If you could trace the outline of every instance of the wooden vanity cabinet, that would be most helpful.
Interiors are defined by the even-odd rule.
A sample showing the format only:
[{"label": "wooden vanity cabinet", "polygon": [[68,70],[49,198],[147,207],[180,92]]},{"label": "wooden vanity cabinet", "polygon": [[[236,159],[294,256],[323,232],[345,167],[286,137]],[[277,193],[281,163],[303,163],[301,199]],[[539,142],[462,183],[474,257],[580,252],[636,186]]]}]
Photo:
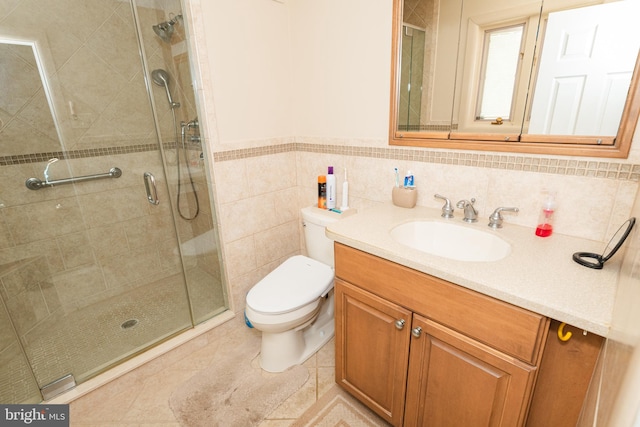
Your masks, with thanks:
[{"label": "wooden vanity cabinet", "polygon": [[525,421],[542,349],[549,323],[547,318],[425,274],[340,244],[335,244],[336,274],[335,290],[336,312],[336,382],[394,426],[523,426]]}]

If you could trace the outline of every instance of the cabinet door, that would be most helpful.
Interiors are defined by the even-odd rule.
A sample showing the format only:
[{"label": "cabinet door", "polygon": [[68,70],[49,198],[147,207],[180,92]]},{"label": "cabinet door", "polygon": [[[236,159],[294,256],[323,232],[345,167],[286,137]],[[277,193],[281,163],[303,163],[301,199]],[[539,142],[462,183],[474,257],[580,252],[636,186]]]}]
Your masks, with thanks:
[{"label": "cabinet door", "polygon": [[403,417],[410,335],[411,312],[336,278],[335,285],[336,317],[335,333],[336,341],[336,382],[394,426],[401,426]]},{"label": "cabinet door", "polygon": [[515,427],[523,424],[530,395],[535,368],[423,317],[414,314],[410,357],[405,420],[405,426],[426,426],[449,427],[472,426],[476,427],[493,426]]}]

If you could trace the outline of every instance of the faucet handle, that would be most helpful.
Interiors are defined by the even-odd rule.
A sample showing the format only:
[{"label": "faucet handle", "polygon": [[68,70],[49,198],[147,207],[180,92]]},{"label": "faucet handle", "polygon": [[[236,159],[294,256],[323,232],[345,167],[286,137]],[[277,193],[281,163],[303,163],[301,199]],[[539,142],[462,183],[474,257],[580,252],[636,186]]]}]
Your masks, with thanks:
[{"label": "faucet handle", "polygon": [[441,195],[435,193],[434,197],[445,201],[445,203],[442,208],[442,212],[441,216],[445,218],[453,218],[454,216],[453,214],[454,210],[449,199]]},{"label": "faucet handle", "polygon": [[502,228],[503,218],[501,214],[502,211],[509,212],[517,212],[520,210],[516,207],[499,207],[489,216],[489,222],[488,226],[494,229]]}]

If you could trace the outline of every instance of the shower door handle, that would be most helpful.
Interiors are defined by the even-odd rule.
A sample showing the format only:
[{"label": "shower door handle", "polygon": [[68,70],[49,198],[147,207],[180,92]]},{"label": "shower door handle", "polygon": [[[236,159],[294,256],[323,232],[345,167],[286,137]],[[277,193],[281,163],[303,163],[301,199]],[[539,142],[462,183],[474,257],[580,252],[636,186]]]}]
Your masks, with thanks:
[{"label": "shower door handle", "polygon": [[153,205],[157,205],[160,203],[158,199],[156,185],[154,175],[149,172],[144,172],[144,179],[145,187],[147,195],[147,200]]}]

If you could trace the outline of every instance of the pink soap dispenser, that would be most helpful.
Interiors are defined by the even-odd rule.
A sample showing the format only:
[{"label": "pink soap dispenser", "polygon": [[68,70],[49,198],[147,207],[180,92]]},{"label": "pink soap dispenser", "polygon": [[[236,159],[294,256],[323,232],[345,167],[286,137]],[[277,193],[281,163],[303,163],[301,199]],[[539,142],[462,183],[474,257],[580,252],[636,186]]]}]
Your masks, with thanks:
[{"label": "pink soap dispenser", "polygon": [[547,237],[551,235],[553,231],[553,219],[556,208],[555,196],[555,192],[547,192],[545,200],[543,202],[536,229],[535,234],[541,237]]}]

